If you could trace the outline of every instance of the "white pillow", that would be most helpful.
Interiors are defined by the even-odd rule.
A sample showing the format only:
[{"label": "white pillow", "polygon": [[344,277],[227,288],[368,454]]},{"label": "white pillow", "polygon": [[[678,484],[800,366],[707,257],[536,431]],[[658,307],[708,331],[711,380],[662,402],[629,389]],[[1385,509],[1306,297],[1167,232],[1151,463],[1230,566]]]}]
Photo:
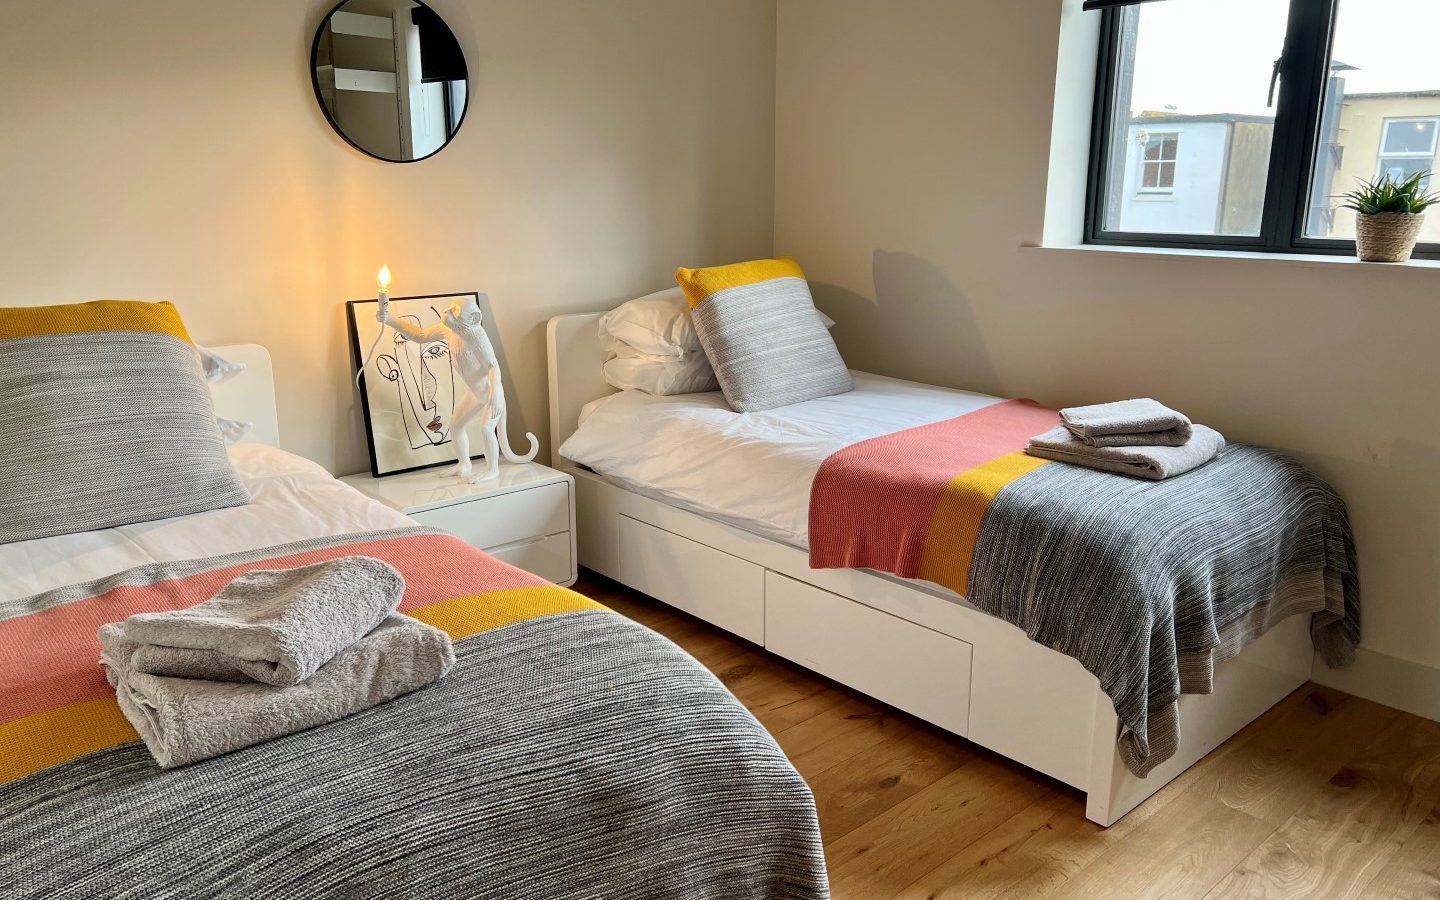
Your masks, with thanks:
[{"label": "white pillow", "polygon": [[224,359],[205,347],[196,344],[196,349],[199,351],[206,380],[211,385],[218,384],[233,378],[246,368],[245,364]]},{"label": "white pillow", "polygon": [[703,353],[698,336],[691,322],[688,302],[681,288],[677,286],[627,302],[601,317],[600,326],[602,349],[619,357],[626,349],[647,357],[683,357],[691,353]]},{"label": "white pillow", "polygon": [[603,365],[606,382],[620,390],[635,390],[658,396],[711,392],[719,390],[719,383],[709,362],[703,353],[692,353],[684,358],[635,355],[610,359]]},{"label": "white pillow", "polygon": [[[212,386],[227,381],[245,370],[246,364],[227,360],[199,344],[195,346],[200,355],[206,381]],[[217,416],[217,422],[226,446],[233,446],[241,442],[253,428],[253,423],[239,420],[235,420]]]},{"label": "white pillow", "polygon": [[[628,302],[602,316],[599,324],[600,342],[606,358],[604,369],[606,382],[620,390],[637,390],[658,396],[715,391],[721,388],[694,327],[687,298],[680,287],[676,286]],[[833,327],[834,321],[820,313],[826,328]]]}]

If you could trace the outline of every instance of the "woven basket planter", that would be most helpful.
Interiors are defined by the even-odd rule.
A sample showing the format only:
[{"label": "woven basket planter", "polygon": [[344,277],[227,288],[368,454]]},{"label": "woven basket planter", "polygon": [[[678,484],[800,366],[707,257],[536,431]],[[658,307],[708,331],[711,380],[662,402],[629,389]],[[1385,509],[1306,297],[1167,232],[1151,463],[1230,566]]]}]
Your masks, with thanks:
[{"label": "woven basket planter", "polygon": [[1411,259],[1425,217],[1423,213],[1383,213],[1372,215],[1357,215],[1357,250],[1360,260],[1374,262],[1405,262]]}]

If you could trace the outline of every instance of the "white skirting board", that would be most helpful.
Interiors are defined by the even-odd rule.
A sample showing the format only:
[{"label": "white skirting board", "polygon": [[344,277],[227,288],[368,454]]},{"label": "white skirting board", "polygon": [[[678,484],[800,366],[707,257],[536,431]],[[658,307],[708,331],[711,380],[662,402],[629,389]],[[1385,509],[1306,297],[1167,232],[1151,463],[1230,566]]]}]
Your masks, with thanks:
[{"label": "white skirting board", "polygon": [[1362,646],[1357,652],[1355,663],[1346,669],[1331,669],[1316,655],[1312,676],[1313,682],[1429,719],[1440,721],[1440,669],[1370,650]]}]

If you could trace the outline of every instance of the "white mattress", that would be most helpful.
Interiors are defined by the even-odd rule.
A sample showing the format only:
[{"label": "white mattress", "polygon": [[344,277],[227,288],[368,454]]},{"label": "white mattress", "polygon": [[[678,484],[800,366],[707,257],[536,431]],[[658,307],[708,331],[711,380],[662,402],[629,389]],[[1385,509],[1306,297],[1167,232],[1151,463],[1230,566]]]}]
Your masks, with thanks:
[{"label": "white mattress", "polygon": [[595,401],[582,411],[580,427],[560,449],[560,454],[635,492],[802,549],[807,548],[809,490],[824,458],[858,441],[959,416],[999,402],[998,398],[854,372],[855,390],[845,394],[813,400],[765,412],[735,413],[718,393],[658,397],[629,390]]},{"label": "white mattress", "polygon": [[42,591],[99,578],[151,562],[200,558],[312,538],[400,527],[414,523],[405,516],[366,497],[338,480],[314,463],[272,447],[242,443],[230,449],[231,459],[253,498],[249,505],[159,521],[4,545],[0,545],[0,601],[28,596]]}]

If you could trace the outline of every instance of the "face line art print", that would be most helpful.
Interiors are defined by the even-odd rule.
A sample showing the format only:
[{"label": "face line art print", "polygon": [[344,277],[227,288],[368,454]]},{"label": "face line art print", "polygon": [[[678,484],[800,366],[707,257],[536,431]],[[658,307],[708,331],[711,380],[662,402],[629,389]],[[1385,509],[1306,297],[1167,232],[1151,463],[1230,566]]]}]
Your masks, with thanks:
[{"label": "face line art print", "polygon": [[[397,405],[409,445],[413,451],[426,446],[443,446],[451,442],[450,428],[456,391],[454,370],[447,342],[443,339],[418,344],[397,331],[394,335],[394,353],[380,355],[375,362],[380,375],[395,385]],[[424,325],[418,316],[407,315],[400,317],[418,326]],[[438,321],[441,312],[432,306],[430,310]]]}]

